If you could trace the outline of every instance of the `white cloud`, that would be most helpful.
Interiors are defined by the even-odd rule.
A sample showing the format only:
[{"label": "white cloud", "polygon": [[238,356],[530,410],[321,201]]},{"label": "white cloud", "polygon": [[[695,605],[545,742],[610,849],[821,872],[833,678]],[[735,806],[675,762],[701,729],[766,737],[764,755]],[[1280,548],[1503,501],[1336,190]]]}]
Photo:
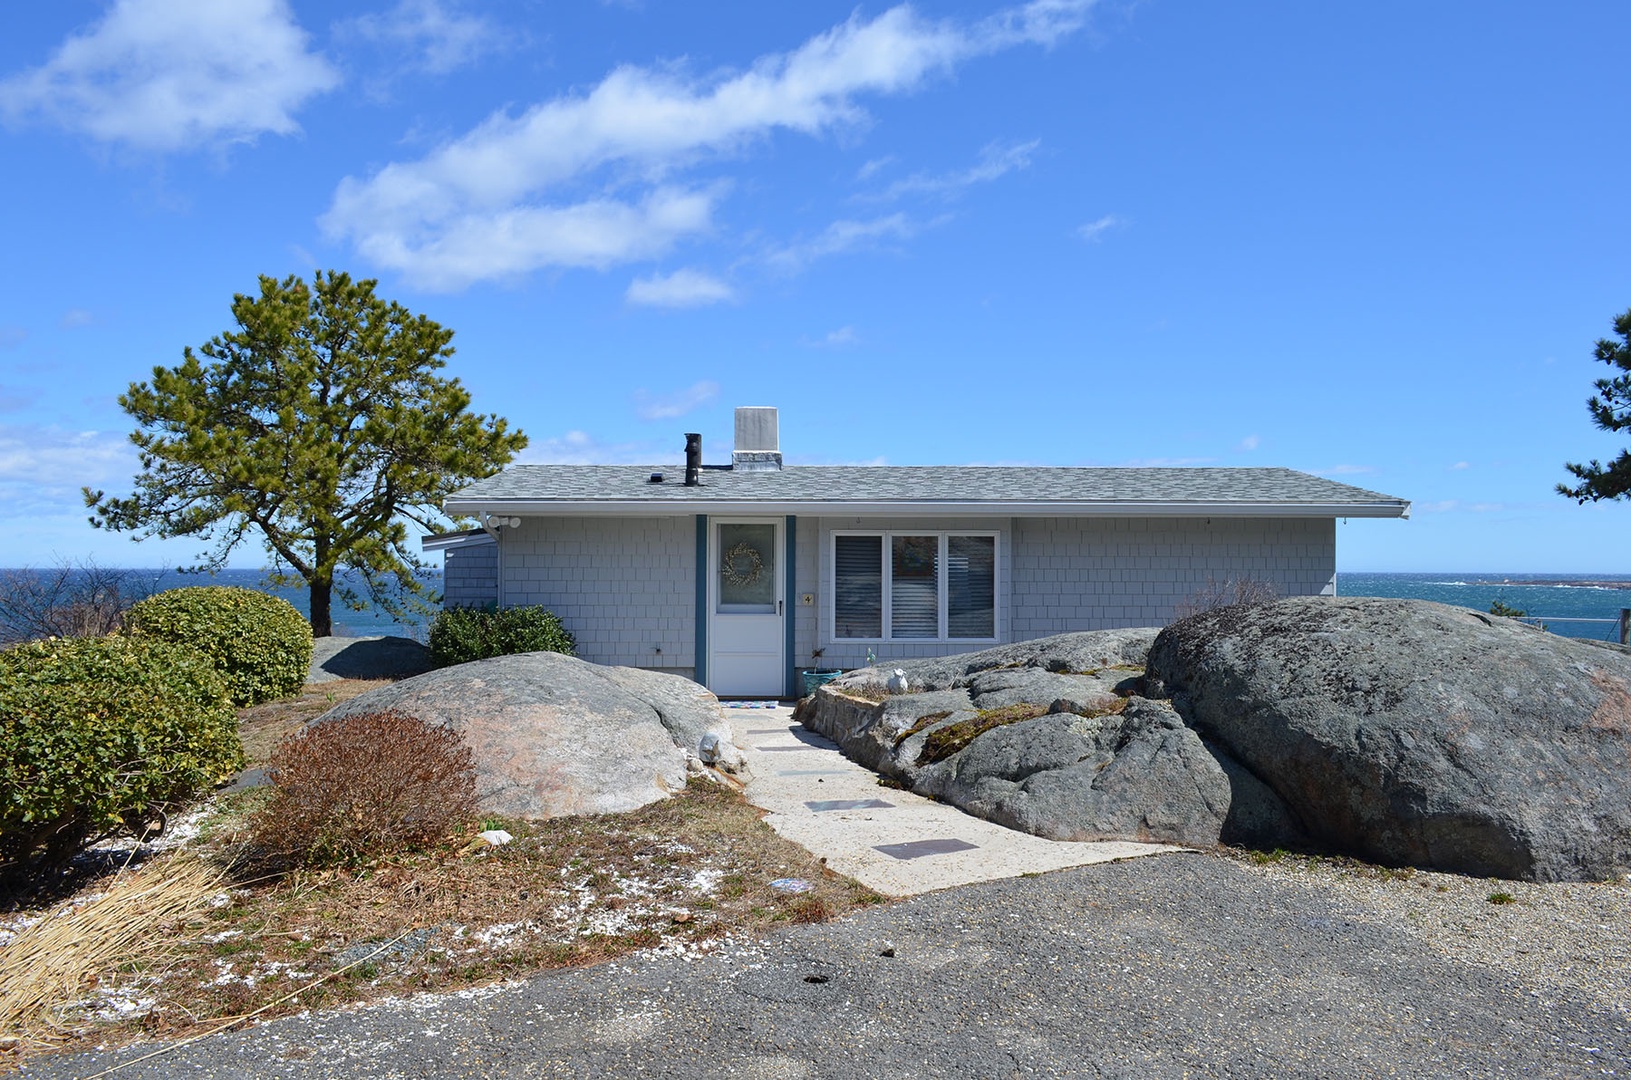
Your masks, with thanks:
[{"label": "white cloud", "polygon": [[863,197],[869,200],[888,201],[909,194],[926,194],[949,198],[954,197],[970,187],[995,180],[1012,171],[1028,168],[1035,150],[1040,146],[1040,139],[1005,146],[995,143],[985,146],[977,163],[965,169],[937,175],[919,173],[894,182],[881,193]]},{"label": "white cloud", "polygon": [[1471,467],[1469,462],[1465,461],[1459,461],[1450,466],[1451,469],[1457,471],[1469,469]]},{"label": "white cloud", "polygon": [[1260,437],[1256,434],[1251,434],[1241,439],[1237,445],[1237,449],[1244,452],[1248,452],[1255,451],[1260,446]]},{"label": "white cloud", "polygon": [[704,272],[691,269],[681,269],[669,274],[638,278],[631,282],[625,296],[627,302],[635,305],[674,308],[689,308],[709,305],[734,299],[736,294],[729,284]]},{"label": "white cloud", "polygon": [[1377,470],[1373,466],[1350,464],[1340,464],[1327,468],[1313,470],[1316,475],[1327,476],[1350,475],[1356,475],[1373,473]]},{"label": "white cloud", "polygon": [[1075,231],[1080,238],[1089,242],[1098,243],[1106,232],[1122,226],[1126,223],[1124,219],[1114,214],[1107,214],[1094,221],[1090,222],[1078,227]]},{"label": "white cloud", "polygon": [[488,213],[464,213],[446,222],[447,228],[425,235],[416,242],[386,231],[371,234],[358,243],[364,254],[379,264],[400,269],[426,288],[457,289],[479,280],[513,277],[547,266],[602,269],[631,260],[654,258],[664,254],[679,238],[705,231],[710,226],[714,194],[666,187],[655,190],[636,204],[605,197],[563,206],[507,206]]},{"label": "white cloud", "polygon": [[138,468],[137,454],[127,436],[95,431],[77,432],[35,425],[0,425],[0,497],[11,510],[21,514],[81,506],[79,487],[97,488],[127,484]]},{"label": "white cloud", "polygon": [[1462,512],[1481,513],[1503,512],[1509,508],[1504,503],[1484,502],[1469,503],[1453,499],[1447,500],[1412,503],[1412,510],[1428,513],[1458,513]]},{"label": "white cloud", "polygon": [[813,339],[806,338],[802,342],[805,346],[815,348],[842,348],[857,344],[860,339],[853,327],[847,325],[831,331],[821,338]]},{"label": "white cloud", "polygon": [[0,114],[14,123],[36,117],[98,140],[148,151],[178,151],[227,142],[248,141],[265,132],[289,136],[299,130],[293,114],[308,98],[338,86],[340,77],[322,56],[307,51],[307,35],[295,22],[283,0],[117,0],[98,23],[67,38],[44,65],[0,80]]},{"label": "white cloud", "polygon": [[888,466],[890,462],[887,457],[881,455],[866,459],[836,459],[818,455],[794,454],[786,456],[786,463],[794,465],[814,465],[852,467],[875,467]]},{"label": "white cloud", "polygon": [[886,217],[865,221],[844,219],[834,222],[815,237],[791,244],[765,254],[764,261],[770,265],[789,272],[796,272],[817,259],[864,249],[872,249],[885,245],[888,241],[908,239],[926,227],[914,222],[901,212]]},{"label": "white cloud", "polygon": [[1154,457],[1127,460],[1120,463],[1123,467],[1158,468],[1174,468],[1197,467],[1212,465],[1218,460],[1213,457]]},{"label": "white cloud", "polygon": [[606,443],[580,430],[574,430],[557,437],[532,441],[528,448],[516,456],[516,464],[649,464],[683,459],[683,444],[677,450],[646,442]]},{"label": "white cloud", "polygon": [[700,381],[685,389],[668,395],[655,396],[644,390],[637,391],[636,398],[638,402],[637,415],[644,420],[670,419],[685,415],[704,405],[717,399],[720,391],[719,383],[709,380]]},{"label": "white cloud", "polygon": [[864,181],[869,179],[877,173],[890,165],[897,159],[891,154],[867,161],[857,170],[856,177],[857,181]]},{"label": "white cloud", "polygon": [[405,51],[412,55],[411,68],[431,74],[445,74],[469,65],[486,55],[508,47],[511,39],[492,22],[480,16],[455,11],[439,0],[401,0],[388,12],[364,15],[337,23],[334,29],[339,36],[354,36]]},{"label": "white cloud", "polygon": [[91,325],[95,321],[93,313],[89,310],[84,308],[71,308],[62,315],[59,321],[59,327],[63,329],[74,329]]},{"label": "white cloud", "polygon": [[[865,22],[858,15],[787,53],[762,56],[743,72],[699,79],[672,68],[618,67],[587,91],[540,102],[516,115],[503,110],[417,161],[391,163],[369,177],[343,179],[321,224],[331,238],[349,242],[368,259],[428,287],[450,289],[545,267],[602,267],[654,257],[711,226],[710,212],[723,189],[698,190],[670,179],[674,173],[707,158],[740,152],[778,129],[816,135],[866,118],[857,96],[907,93],[973,57],[1024,44],[1052,45],[1084,24],[1092,0],[1038,0],[971,24],[925,19],[903,4]],[[654,201],[672,209],[683,203],[684,213],[653,214]],[[574,194],[588,185],[595,195]],[[612,194],[643,189],[644,195]]]}]

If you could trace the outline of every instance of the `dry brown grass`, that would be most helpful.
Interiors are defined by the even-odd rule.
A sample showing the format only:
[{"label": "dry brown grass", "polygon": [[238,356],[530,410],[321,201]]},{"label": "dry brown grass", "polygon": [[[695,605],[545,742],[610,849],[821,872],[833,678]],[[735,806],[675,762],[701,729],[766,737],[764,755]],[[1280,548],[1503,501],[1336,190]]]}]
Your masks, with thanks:
[{"label": "dry brown grass", "polygon": [[[472,828],[506,828],[516,839],[495,849],[463,833],[427,850],[379,858],[362,865],[213,885],[216,903],[158,920],[153,951],[95,945],[95,957],[118,956],[118,962],[75,962],[64,952],[56,982],[77,992],[69,1024],[34,1043],[0,1041],[0,1071],[47,1046],[118,1045],[142,1035],[189,1039],[257,1018],[423,990],[452,990],[561,967],[588,965],[646,949],[699,954],[785,926],[834,918],[884,899],[853,880],[831,873],[810,853],[775,834],[737,790],[699,779],[674,797],[630,813],[526,822],[486,819]],[[265,765],[278,741],[339,702],[386,683],[343,681],[306,687],[300,696],[240,710],[240,725],[250,765]],[[232,865],[247,843],[246,820],[268,796],[264,788],[218,798],[182,865]],[[779,878],[804,878],[810,891],[788,894],[770,885]],[[128,942],[136,927],[101,922],[117,941]],[[14,927],[41,913],[26,911],[0,920]],[[108,889],[105,878],[84,880],[82,891]],[[166,857],[159,855],[142,875],[157,874]],[[0,985],[11,994],[12,978],[0,968]]]},{"label": "dry brown grass", "polygon": [[340,680],[332,682],[306,685],[298,695],[239,710],[240,735],[248,763],[252,766],[264,765],[284,738],[301,730],[305,724],[342,702],[350,700],[370,690],[390,685],[392,680]]},{"label": "dry brown grass", "polygon": [[43,914],[0,949],[0,1037],[49,1047],[86,1030],[91,1021],[78,1013],[102,981],[117,977],[118,969],[160,962],[177,947],[185,917],[202,909],[222,890],[223,871],[196,859],[176,857],[119,874],[99,896],[67,902]]},{"label": "dry brown grass", "polygon": [[[143,1035],[185,1039],[254,1013],[266,1017],[419,990],[452,990],[556,968],[593,964],[646,949],[703,954],[733,939],[757,938],[776,927],[834,918],[884,899],[848,878],[830,872],[806,851],[777,836],[738,792],[697,780],[681,794],[631,813],[533,822],[485,820],[516,835],[513,843],[499,848],[468,844],[469,836],[459,836],[432,850],[383,858],[363,867],[309,871],[217,890],[226,902],[200,910],[190,929],[159,953],[131,957],[83,989],[80,1015],[111,1017],[67,1042],[115,1045]],[[241,838],[227,820],[201,848],[216,859],[231,858]],[[811,883],[808,892],[786,894],[769,883],[790,876]],[[256,801],[252,792],[234,813],[239,816]],[[380,956],[353,963],[389,943]]]},{"label": "dry brown grass", "polygon": [[[290,981],[317,975],[372,945],[406,934],[404,947],[300,998],[288,1008],[311,1007],[417,989],[449,989],[551,968],[594,963],[646,948],[706,949],[728,935],[759,935],[773,926],[833,917],[881,899],[856,883],[828,872],[810,854],[773,834],[756,810],[735,793],[700,780],[674,798],[625,814],[531,822],[496,822],[517,836],[511,845],[465,853],[459,840],[429,852],[382,859],[365,868],[302,873],[234,891],[231,905],[209,913],[214,926],[177,956],[143,1024],[147,1029],[176,1035],[212,1018],[246,1013],[292,987]],[[802,877],[814,886],[807,893],[788,895],[769,886],[784,877]]]}]

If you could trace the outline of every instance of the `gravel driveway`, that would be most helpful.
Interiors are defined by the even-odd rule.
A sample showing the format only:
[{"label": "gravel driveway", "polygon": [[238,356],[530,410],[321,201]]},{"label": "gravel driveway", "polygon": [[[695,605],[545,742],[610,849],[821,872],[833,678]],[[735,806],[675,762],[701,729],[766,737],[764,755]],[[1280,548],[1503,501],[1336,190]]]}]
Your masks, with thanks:
[{"label": "gravel driveway", "polygon": [[[834,923],[799,927],[767,942],[728,943],[707,957],[652,957],[544,976],[516,985],[291,1018],[188,1046],[120,1072],[123,1077],[436,1077],[497,1076],[714,1077],[1261,1077],[1622,1076],[1631,1074],[1625,923],[1588,928],[1549,919],[1547,893],[1522,886],[1515,903],[1497,907],[1476,896],[1487,883],[1434,887],[1431,879],[1350,890],[1329,875],[1260,868],[1218,856],[1177,854],[945,890]],[[1571,922],[1624,913],[1624,887],[1588,886],[1567,896]],[[25,1076],[84,1076],[151,1048],[37,1061]],[[1472,907],[1422,919],[1437,897]],[[1580,942],[1600,944],[1603,962],[1581,955]]]}]

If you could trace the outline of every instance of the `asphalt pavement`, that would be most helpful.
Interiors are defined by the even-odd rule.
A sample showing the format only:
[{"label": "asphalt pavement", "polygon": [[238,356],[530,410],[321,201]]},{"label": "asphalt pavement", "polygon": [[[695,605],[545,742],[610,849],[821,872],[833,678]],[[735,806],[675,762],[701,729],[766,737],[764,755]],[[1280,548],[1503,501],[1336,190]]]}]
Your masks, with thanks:
[{"label": "asphalt pavement", "polygon": [[[114,1073],[122,1077],[452,1078],[457,1077],[663,1077],[667,1078],[1182,1077],[1599,1077],[1631,1074],[1627,1010],[1578,993],[1526,986],[1493,966],[1451,959],[1387,920],[1338,906],[1313,883],[1260,874],[1219,855],[1179,853],[976,884],[921,895],[836,922],[796,927],[766,941],[725,943],[708,956],[645,956],[471,992],[400,1000],[289,1018],[188,1045]],[[150,1046],[40,1060],[23,1071],[29,1077],[85,1077],[152,1052]]]}]

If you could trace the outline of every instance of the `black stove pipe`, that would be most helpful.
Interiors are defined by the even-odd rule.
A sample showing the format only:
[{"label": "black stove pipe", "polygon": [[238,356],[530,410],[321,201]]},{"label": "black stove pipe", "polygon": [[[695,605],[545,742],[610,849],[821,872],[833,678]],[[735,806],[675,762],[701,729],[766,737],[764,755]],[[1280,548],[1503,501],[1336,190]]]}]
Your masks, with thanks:
[{"label": "black stove pipe", "polygon": [[684,485],[689,486],[698,486],[700,482],[699,477],[702,460],[702,437],[700,433],[686,433],[686,463]]}]

